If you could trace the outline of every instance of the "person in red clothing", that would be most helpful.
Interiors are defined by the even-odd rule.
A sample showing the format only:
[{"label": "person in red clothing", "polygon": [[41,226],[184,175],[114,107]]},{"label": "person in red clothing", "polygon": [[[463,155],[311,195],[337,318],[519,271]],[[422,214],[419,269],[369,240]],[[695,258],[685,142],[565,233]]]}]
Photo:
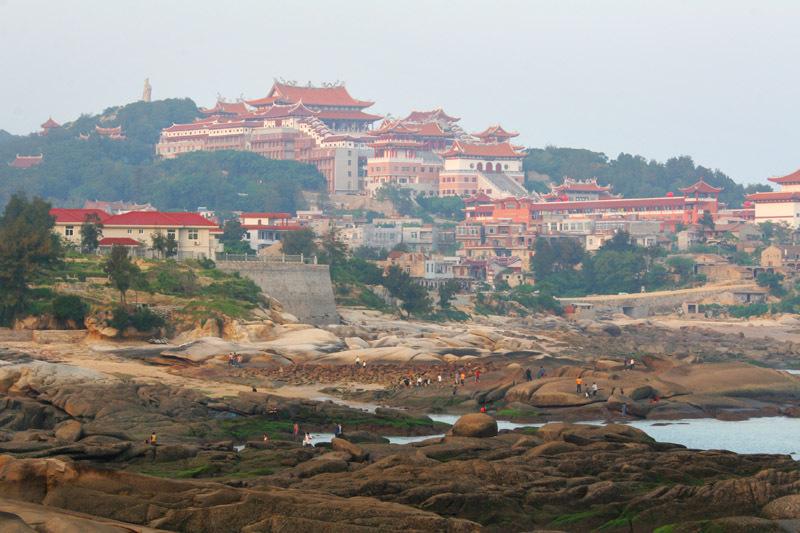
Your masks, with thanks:
[{"label": "person in red clothing", "polygon": [[487,410],[485,406],[481,406],[480,411],[482,413],[486,413]]}]

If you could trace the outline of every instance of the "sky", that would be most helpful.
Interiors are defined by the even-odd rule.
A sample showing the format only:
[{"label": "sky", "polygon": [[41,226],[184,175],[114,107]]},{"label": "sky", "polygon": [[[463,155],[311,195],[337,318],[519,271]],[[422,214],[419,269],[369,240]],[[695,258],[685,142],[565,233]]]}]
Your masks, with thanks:
[{"label": "sky", "polygon": [[230,99],[264,97],[275,78],[317,83],[344,80],[353,97],[377,102],[369,111],[403,117],[409,110],[439,107],[460,118],[466,131],[479,131],[496,122],[520,133],[518,143],[534,147],[550,145],[592,149],[614,157],[622,151],[662,161],[676,155],[691,155],[697,164],[720,169],[741,183],[763,183],[768,176],[789,174],[800,166],[800,1],[522,0],[367,0],[239,1],[199,0],[0,0],[0,62],[4,74],[0,89],[0,128],[18,134],[32,132],[50,116],[61,122],[139,99],[144,79],[149,76],[154,98],[191,97],[201,106],[213,106],[218,93]]}]

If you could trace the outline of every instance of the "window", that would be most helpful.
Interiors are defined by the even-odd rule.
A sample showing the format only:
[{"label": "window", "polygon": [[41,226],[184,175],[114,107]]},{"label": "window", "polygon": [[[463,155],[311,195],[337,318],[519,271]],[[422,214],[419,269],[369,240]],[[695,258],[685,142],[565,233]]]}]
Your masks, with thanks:
[{"label": "window", "polygon": [[66,226],[65,229],[65,234],[66,236],[70,236],[74,235],[74,226]]},{"label": "window", "polygon": [[188,239],[191,240],[198,240],[199,236],[199,233],[197,229],[189,229],[188,232]]},{"label": "window", "polygon": [[[172,229],[169,229],[167,232],[167,238],[171,238],[170,237],[174,239],[176,238],[176,230]],[[130,230],[129,231],[130,233]]]},{"label": "window", "polygon": [[130,234],[134,233],[133,232],[133,230],[129,228],[128,230],[127,228],[127,233]]},{"label": "window", "polygon": [[144,229],[139,229],[138,231],[140,235],[144,234]]}]

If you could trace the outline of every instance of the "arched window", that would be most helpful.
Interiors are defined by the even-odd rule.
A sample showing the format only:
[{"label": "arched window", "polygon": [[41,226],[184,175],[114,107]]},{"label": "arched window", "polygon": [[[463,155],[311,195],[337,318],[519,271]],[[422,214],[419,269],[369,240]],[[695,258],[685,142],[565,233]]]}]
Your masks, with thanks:
[{"label": "arched window", "polygon": [[483,169],[483,164],[484,163],[480,162],[478,163],[477,164],[477,170],[482,171]]},{"label": "arched window", "polygon": [[495,171],[497,172],[501,172],[501,165],[499,162],[495,164]]}]

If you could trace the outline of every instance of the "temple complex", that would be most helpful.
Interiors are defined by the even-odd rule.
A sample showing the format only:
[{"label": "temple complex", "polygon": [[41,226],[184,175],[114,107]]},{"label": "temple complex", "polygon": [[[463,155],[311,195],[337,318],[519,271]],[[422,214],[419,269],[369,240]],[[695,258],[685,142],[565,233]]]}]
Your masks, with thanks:
[{"label": "temple complex", "polygon": [[776,192],[761,192],[748,195],[747,199],[755,206],[755,222],[762,222],[785,223],[794,228],[800,227],[800,169],[786,176],[767,178],[772,182],[778,184],[780,190]]},{"label": "temple complex", "polygon": [[585,180],[576,180],[570,177],[565,177],[562,183],[557,185],[553,184],[550,185],[551,192],[542,196],[542,199],[549,201],[582,201],[605,200],[620,196],[615,196],[610,193],[612,187],[599,185],[596,178]]}]

